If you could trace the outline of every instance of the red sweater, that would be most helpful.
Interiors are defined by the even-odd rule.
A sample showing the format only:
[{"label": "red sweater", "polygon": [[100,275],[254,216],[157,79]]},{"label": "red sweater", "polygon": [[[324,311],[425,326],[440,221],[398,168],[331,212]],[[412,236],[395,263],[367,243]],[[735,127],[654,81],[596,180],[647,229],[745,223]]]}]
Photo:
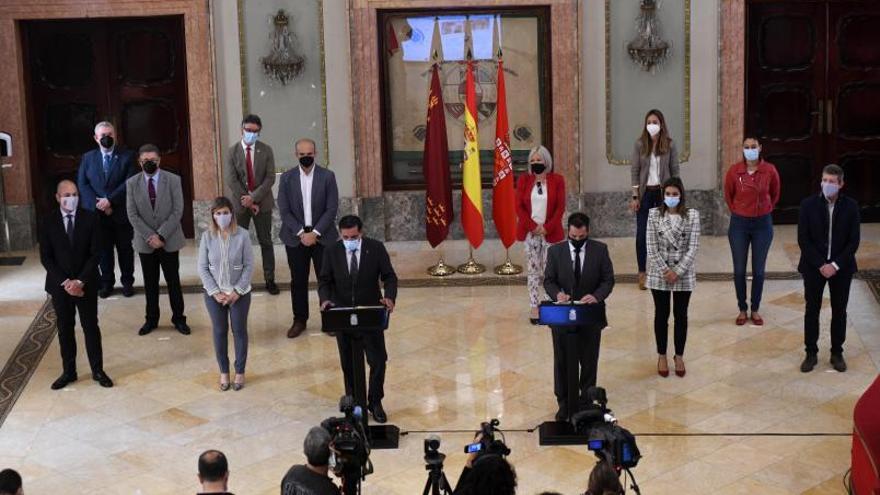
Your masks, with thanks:
[{"label": "red sweater", "polygon": [[724,196],[731,213],[745,217],[759,217],[771,213],[779,200],[781,187],[780,178],[774,165],[761,159],[754,174],[748,174],[746,161],[742,161],[730,167],[726,175],[724,186]]},{"label": "red sweater", "polygon": [[[546,176],[546,182],[544,186],[547,196],[547,209],[544,227],[546,231],[545,238],[549,243],[555,243],[563,240],[562,216],[565,209],[566,200],[564,178],[558,174],[549,171]],[[532,231],[538,226],[531,218],[532,207],[531,202],[531,193],[535,183],[535,175],[530,173],[521,174],[516,185],[517,238],[520,242],[525,240],[527,233]]]}]

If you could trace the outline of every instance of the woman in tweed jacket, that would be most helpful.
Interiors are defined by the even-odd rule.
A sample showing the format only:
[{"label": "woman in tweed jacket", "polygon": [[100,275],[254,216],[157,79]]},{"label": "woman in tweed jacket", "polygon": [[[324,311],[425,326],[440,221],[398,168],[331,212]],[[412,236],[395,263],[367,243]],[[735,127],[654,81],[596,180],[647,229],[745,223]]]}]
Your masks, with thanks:
[{"label": "woman in tweed jacket", "polygon": [[646,285],[651,290],[655,306],[654,328],[658,355],[657,373],[664,378],[669,375],[669,369],[666,355],[670,302],[672,298],[674,320],[675,374],[682,378],[686,372],[683,357],[687,333],[687,315],[689,300],[695,285],[695,260],[699,245],[700,227],[699,211],[686,207],[684,186],[679,178],[673,177],[663,182],[663,204],[650,210],[647,227],[647,247],[648,269]]}]

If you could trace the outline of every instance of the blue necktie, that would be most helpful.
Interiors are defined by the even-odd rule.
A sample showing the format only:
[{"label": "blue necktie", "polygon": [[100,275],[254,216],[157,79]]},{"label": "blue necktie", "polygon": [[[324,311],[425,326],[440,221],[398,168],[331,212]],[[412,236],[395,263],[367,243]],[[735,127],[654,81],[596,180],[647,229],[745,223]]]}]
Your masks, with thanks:
[{"label": "blue necktie", "polygon": [[105,181],[109,179],[110,164],[111,155],[107,154],[106,154],[104,155],[103,156],[103,169],[105,177]]}]

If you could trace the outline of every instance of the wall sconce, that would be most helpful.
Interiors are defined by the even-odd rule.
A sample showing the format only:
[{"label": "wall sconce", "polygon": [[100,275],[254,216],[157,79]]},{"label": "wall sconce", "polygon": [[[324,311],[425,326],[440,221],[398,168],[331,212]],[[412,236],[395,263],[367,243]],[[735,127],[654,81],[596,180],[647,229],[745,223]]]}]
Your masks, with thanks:
[{"label": "wall sconce", "polygon": [[640,13],[636,20],[637,26],[637,36],[627,44],[627,50],[631,59],[646,72],[655,72],[666,61],[670,54],[671,43],[659,37],[659,22],[656,17],[656,12],[659,7],[657,0],[642,0],[640,6]]},{"label": "wall sconce", "polygon": [[293,48],[295,35],[291,31],[289,25],[289,15],[281,8],[272,18],[274,28],[269,37],[271,47],[269,55],[261,58],[264,74],[271,80],[284,85],[301,75],[305,61],[304,57],[295,53]]}]

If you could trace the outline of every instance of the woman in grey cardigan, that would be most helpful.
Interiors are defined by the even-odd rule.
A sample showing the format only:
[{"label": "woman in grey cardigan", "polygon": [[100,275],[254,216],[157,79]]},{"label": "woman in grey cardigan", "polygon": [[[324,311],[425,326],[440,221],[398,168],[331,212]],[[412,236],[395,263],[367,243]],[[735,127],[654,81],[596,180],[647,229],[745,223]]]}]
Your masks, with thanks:
[{"label": "woman in grey cardigan", "polygon": [[220,370],[219,390],[224,391],[230,389],[228,347],[228,332],[231,321],[235,352],[235,376],[231,387],[237,391],[243,387],[248,344],[247,320],[251,299],[251,280],[254,262],[249,233],[246,229],[238,227],[232,216],[233,205],[226,197],[217,197],[211,208],[211,226],[202,235],[199,249],[198,268],[205,292],[205,303],[212,323],[215,353]]}]

